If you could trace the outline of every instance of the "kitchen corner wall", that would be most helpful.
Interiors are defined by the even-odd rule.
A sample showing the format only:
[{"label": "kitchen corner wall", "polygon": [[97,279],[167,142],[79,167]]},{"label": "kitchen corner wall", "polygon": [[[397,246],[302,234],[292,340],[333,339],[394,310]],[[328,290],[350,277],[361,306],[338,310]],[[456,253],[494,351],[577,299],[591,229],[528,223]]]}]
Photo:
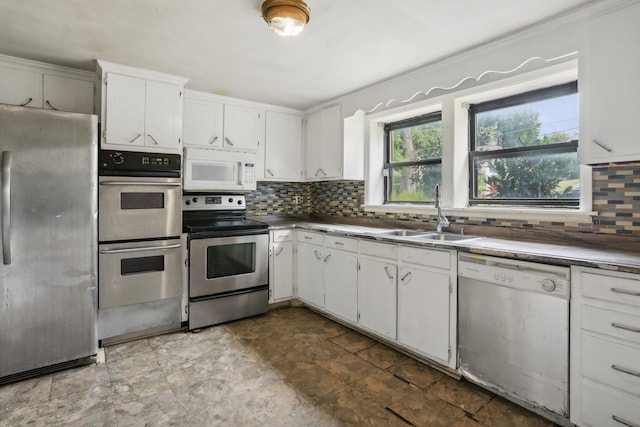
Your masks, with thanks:
[{"label": "kitchen corner wall", "polygon": [[[613,235],[640,235],[640,162],[630,164],[593,167],[593,210],[599,213],[590,222],[580,223],[565,221],[541,221],[511,220],[467,216],[449,217],[451,224],[503,227],[514,229],[535,230],[558,232],[566,231]],[[247,195],[248,214],[253,216],[270,215],[303,215],[307,214],[400,221],[421,222],[435,224],[435,216],[411,214],[385,214],[366,212],[360,207],[364,204],[364,181],[326,181],[309,183],[278,183],[260,182],[256,192]]]}]

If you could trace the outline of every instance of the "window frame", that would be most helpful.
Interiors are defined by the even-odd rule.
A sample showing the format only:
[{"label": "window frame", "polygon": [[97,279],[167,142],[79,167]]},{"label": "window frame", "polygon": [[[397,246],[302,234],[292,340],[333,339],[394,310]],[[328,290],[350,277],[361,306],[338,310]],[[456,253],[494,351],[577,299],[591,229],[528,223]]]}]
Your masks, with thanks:
[{"label": "window frame", "polygon": [[[570,82],[524,92],[513,95],[469,105],[468,114],[469,149],[468,160],[468,203],[470,207],[479,206],[524,206],[545,208],[546,207],[565,207],[579,210],[581,198],[545,199],[504,198],[498,199],[481,199],[476,197],[477,181],[475,166],[477,159],[487,159],[506,158],[541,153],[549,154],[578,153],[578,140],[573,140],[560,143],[512,148],[490,151],[476,151],[476,114],[508,107],[526,104],[566,95],[578,94],[578,82],[575,80]],[[582,179],[580,179],[581,189],[582,193]]]},{"label": "window frame", "polygon": [[384,124],[384,153],[382,169],[384,178],[383,181],[383,191],[384,193],[383,204],[401,204],[424,205],[431,205],[435,202],[423,201],[396,201],[388,199],[391,187],[389,183],[393,168],[403,167],[435,165],[442,165],[442,151],[443,147],[441,145],[441,153],[439,158],[434,158],[415,161],[399,162],[391,162],[391,148],[389,135],[391,131],[404,128],[438,121],[442,122],[442,111],[438,110],[409,118]]}]

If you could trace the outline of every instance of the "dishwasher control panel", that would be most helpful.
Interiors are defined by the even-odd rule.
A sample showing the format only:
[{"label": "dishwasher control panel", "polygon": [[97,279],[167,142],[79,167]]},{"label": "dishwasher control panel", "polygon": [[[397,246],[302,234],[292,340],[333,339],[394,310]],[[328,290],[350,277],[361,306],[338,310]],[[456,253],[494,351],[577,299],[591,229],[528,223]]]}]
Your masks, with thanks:
[{"label": "dishwasher control panel", "polygon": [[570,267],[564,267],[495,257],[467,254],[459,254],[458,265],[458,276],[480,281],[526,291],[538,292],[569,299],[570,285]]}]

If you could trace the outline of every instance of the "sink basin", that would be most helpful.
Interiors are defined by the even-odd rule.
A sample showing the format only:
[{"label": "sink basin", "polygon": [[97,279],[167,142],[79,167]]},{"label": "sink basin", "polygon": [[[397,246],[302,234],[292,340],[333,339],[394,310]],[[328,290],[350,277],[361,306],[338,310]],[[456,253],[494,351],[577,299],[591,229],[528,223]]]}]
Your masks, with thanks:
[{"label": "sink basin", "polygon": [[413,230],[390,230],[386,231],[376,232],[373,234],[378,235],[389,236],[408,237],[423,236],[429,234],[429,232]]},{"label": "sink basin", "polygon": [[469,236],[456,234],[444,233],[431,233],[427,234],[423,233],[424,234],[417,236],[413,236],[416,240],[439,241],[446,241],[450,242],[470,240],[480,238],[477,236]]}]

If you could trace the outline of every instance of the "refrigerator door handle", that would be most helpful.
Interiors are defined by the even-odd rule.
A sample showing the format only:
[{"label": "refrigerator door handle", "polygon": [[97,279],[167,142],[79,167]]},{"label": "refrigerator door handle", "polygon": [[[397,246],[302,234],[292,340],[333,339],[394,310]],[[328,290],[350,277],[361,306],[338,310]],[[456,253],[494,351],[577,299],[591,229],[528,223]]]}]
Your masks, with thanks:
[{"label": "refrigerator door handle", "polygon": [[2,218],[2,238],[3,262],[6,266],[11,264],[11,241],[10,236],[11,214],[11,209],[10,205],[11,201],[11,171],[12,155],[10,151],[2,151],[2,210],[1,214]]}]

